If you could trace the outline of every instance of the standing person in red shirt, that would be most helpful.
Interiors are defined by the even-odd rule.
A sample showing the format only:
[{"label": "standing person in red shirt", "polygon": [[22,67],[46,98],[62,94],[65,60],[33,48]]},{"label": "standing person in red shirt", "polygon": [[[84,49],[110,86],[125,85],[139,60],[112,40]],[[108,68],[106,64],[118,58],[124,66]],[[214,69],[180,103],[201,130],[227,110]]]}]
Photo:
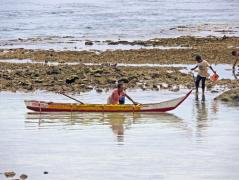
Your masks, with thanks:
[{"label": "standing person in red shirt", "polygon": [[140,104],[136,102],[125,93],[124,90],[125,88],[123,83],[119,83],[117,86],[117,88],[113,90],[112,94],[108,97],[107,104],[124,104],[125,102],[125,97],[127,97],[132,103],[136,105],[138,104]]}]

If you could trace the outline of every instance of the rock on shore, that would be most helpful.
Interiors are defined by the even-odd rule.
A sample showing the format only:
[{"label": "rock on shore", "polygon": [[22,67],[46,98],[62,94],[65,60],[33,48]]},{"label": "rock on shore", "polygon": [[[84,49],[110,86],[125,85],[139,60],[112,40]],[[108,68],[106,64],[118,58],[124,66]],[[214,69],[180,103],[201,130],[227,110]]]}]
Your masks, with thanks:
[{"label": "rock on shore", "polygon": [[226,102],[234,102],[238,103],[239,101],[239,88],[234,88],[236,89],[232,89],[227,91],[223,93],[214,99],[216,100],[220,100]]}]

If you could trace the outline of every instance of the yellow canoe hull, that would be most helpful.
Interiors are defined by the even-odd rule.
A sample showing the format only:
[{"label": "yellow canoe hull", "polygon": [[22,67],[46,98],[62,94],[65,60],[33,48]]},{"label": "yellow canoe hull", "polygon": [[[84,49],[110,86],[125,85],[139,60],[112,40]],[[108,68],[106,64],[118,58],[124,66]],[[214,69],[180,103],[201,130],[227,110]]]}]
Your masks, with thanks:
[{"label": "yellow canoe hull", "polygon": [[41,112],[164,112],[172,110],[176,108],[191,94],[192,90],[184,96],[174,99],[171,100],[158,103],[146,104],[134,105],[128,104],[122,105],[100,104],[90,104],[68,103],[61,103],[49,102],[32,100],[28,101],[26,99],[25,103],[27,108],[34,111]]}]

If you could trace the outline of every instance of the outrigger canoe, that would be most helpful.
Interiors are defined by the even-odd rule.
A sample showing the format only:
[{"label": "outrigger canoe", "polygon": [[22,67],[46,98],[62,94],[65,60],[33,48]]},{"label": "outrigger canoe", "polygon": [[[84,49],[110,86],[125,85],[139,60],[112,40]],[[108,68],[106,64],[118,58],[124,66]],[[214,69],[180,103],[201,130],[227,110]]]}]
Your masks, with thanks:
[{"label": "outrigger canoe", "polygon": [[181,97],[166,101],[160,102],[161,103],[142,104],[136,105],[126,104],[122,105],[100,104],[89,104],[69,103],[60,103],[50,102],[31,100],[25,100],[25,104],[28,109],[39,112],[164,112],[172,110],[176,108],[191,94],[192,90],[185,95],[186,96],[181,96]]}]

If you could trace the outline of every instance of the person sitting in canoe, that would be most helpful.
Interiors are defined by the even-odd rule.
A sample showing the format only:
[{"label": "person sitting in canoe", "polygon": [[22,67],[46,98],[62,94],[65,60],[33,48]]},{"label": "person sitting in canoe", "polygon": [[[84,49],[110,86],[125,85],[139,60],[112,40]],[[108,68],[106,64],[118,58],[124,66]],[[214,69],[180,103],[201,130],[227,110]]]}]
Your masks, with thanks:
[{"label": "person sitting in canoe", "polygon": [[136,102],[125,93],[124,90],[125,88],[123,83],[119,83],[117,86],[117,88],[113,90],[112,94],[108,97],[107,102],[107,104],[125,104],[125,97],[127,97],[132,103],[136,105],[138,104],[140,104]]},{"label": "person sitting in canoe", "polygon": [[232,53],[232,57],[233,55],[235,57],[235,61],[234,61],[233,65],[232,69],[233,67],[233,71],[235,71],[236,65],[239,59],[239,51],[234,51],[236,50],[232,51],[231,55]]},{"label": "person sitting in canoe", "polygon": [[203,60],[201,56],[200,55],[196,55],[195,58],[196,62],[197,60],[197,65],[193,68],[190,70],[196,70],[194,69],[199,68],[198,74],[196,78],[195,84],[196,88],[196,94],[198,94],[198,90],[200,81],[202,81],[202,93],[204,96],[205,90],[205,82],[207,77],[209,76],[208,71],[208,67],[212,70],[215,75],[217,75],[216,72],[206,60]]}]

